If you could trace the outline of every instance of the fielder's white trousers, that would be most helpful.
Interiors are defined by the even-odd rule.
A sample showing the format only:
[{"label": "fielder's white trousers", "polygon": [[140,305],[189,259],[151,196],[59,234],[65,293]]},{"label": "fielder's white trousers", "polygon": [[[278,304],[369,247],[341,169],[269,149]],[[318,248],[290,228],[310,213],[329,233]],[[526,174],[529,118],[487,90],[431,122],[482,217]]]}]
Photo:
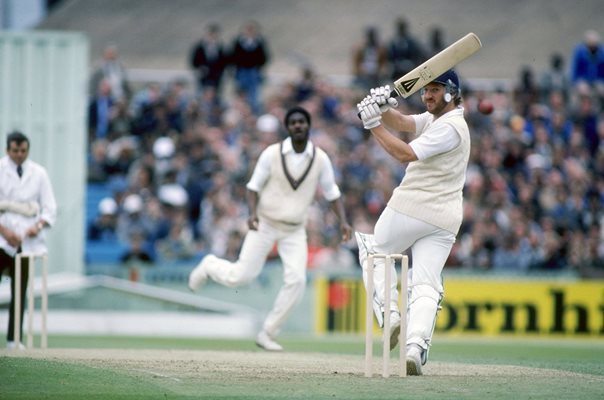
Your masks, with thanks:
[{"label": "fielder's white trousers", "polygon": [[[409,272],[409,282],[408,335],[407,344],[415,343],[427,350],[431,341],[438,308],[444,294],[441,274],[455,240],[453,233],[412,217],[397,212],[387,206],[375,225],[373,246],[375,253],[392,254],[402,253],[411,248],[412,266]],[[376,294],[380,304],[384,304],[384,275],[385,259],[375,259],[374,281]],[[391,296],[392,301],[391,308],[398,310],[397,300],[398,296],[396,271],[393,265],[392,273]]]},{"label": "fielder's white trousers", "polygon": [[302,299],[306,285],[306,272],[308,252],[307,245],[307,235],[303,225],[292,231],[283,231],[261,221],[257,231],[251,230],[246,234],[238,260],[234,262],[222,259],[217,259],[207,264],[206,269],[210,277],[216,282],[229,287],[236,287],[250,282],[260,274],[270,252],[276,243],[278,252],[284,268],[283,275],[284,282],[264,323],[263,328],[271,337],[275,337],[286,320],[294,306]]}]

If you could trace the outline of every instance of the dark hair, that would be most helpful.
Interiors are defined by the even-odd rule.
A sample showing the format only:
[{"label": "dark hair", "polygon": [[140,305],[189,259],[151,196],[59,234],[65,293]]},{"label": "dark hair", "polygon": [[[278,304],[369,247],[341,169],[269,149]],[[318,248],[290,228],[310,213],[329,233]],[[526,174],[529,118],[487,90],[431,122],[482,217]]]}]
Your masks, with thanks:
[{"label": "dark hair", "polygon": [[27,137],[22,133],[18,131],[12,131],[7,137],[6,143],[7,147],[8,150],[10,146],[10,143],[14,142],[18,145],[19,145],[24,142],[25,142],[29,145],[29,141]]},{"label": "dark hair", "polygon": [[284,123],[286,127],[287,127],[290,116],[295,113],[299,113],[303,114],[307,121],[310,126],[311,124],[311,117],[309,112],[305,109],[299,106],[295,106],[295,107],[289,109],[286,113],[284,119]]}]

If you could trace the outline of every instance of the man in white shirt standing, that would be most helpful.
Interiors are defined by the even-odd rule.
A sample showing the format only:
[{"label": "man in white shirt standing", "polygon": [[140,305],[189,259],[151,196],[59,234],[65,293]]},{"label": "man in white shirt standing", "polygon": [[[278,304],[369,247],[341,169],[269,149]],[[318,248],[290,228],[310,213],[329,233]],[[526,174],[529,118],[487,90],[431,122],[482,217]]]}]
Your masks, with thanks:
[{"label": "man in white shirt standing", "polygon": [[191,273],[189,279],[190,290],[197,290],[209,277],[220,284],[230,287],[236,287],[250,282],[259,275],[275,243],[284,268],[284,283],[264,323],[262,331],[257,336],[256,345],[268,351],[282,351],[282,346],[274,340],[293,307],[301,300],[305,290],[308,249],[305,225],[309,208],[319,187],[339,219],[342,241],[347,241],[351,237],[352,231],[345,214],[339,188],[336,183],[332,164],[327,154],[309,140],[311,121],[311,115],[302,107],[295,107],[287,111],[283,122],[290,136],[282,142],[270,145],[261,153],[251,178],[247,185],[247,198],[249,209],[248,230],[238,260],[234,263],[208,254]]},{"label": "man in white shirt standing", "polygon": [[[463,208],[463,190],[470,149],[470,136],[468,126],[464,119],[459,78],[452,69],[435,79],[421,90],[421,99],[428,111],[415,115],[405,115],[391,108],[398,105],[395,99],[390,97],[390,87],[372,88],[369,96],[357,105],[364,126],[386,152],[401,163],[408,163],[403,180],[393,193],[385,209],[376,223],[373,234],[355,233],[359,247],[360,262],[365,271],[367,253],[396,254],[411,250],[412,265],[409,276],[409,294],[407,348],[407,368],[410,375],[422,375],[422,366],[426,363],[438,309],[444,294],[441,274],[462,222]],[[375,276],[374,311],[379,323],[383,326],[384,292],[391,289],[392,309],[391,347],[396,346],[400,324],[400,315],[397,302],[398,296],[395,278],[390,288],[384,288],[384,259],[376,259],[375,264]],[[417,136],[408,144],[383,127],[382,122],[395,131],[413,132]],[[393,266],[392,276],[397,276]]]},{"label": "man in white shirt standing", "polygon": [[[7,348],[23,349],[23,344],[14,342],[14,300],[15,284],[14,279],[15,257],[17,253],[41,254],[47,252],[44,230],[53,225],[56,218],[56,202],[50,180],[45,169],[38,164],[28,159],[30,146],[28,138],[20,132],[13,132],[7,136],[7,155],[0,159],[0,275],[7,270],[11,278],[11,298],[7,336]],[[22,265],[21,296],[21,304],[25,304],[25,297],[28,278],[28,260],[24,259]],[[20,320],[22,325],[24,310],[22,306]],[[22,326],[18,328],[22,331]]]}]

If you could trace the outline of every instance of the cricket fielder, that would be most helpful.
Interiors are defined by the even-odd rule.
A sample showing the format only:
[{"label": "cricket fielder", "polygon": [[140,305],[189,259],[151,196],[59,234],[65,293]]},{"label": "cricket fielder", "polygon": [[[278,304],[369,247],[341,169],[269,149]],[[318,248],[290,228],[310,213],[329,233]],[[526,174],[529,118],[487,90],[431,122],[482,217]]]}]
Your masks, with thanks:
[{"label": "cricket fielder", "polygon": [[244,240],[238,260],[234,262],[218,258],[212,254],[206,255],[189,276],[189,286],[194,292],[209,278],[225,286],[236,287],[250,282],[260,274],[268,255],[275,244],[283,264],[283,284],[256,340],[257,346],[269,351],[282,351],[282,346],[274,340],[294,306],[301,300],[305,290],[308,249],[305,225],[309,208],[319,187],[339,219],[342,240],[347,242],[353,232],[346,218],[339,188],[336,183],[332,164],[327,154],[309,140],[311,121],[311,115],[302,107],[295,107],[287,111],[283,122],[290,136],[283,141],[269,146],[261,153],[247,187],[247,199],[250,212],[248,220],[249,230]]},{"label": "cricket fielder", "polygon": [[[427,111],[416,115],[405,115],[393,109],[399,104],[390,95],[390,88],[386,86],[371,89],[370,95],[357,105],[364,126],[387,153],[402,163],[408,163],[404,177],[399,186],[395,188],[389,202],[376,223],[373,234],[355,233],[359,248],[360,263],[365,271],[367,253],[396,254],[411,250],[412,267],[409,273],[409,293],[407,349],[407,370],[410,375],[422,375],[422,366],[426,363],[433,333],[437,311],[444,295],[441,274],[462,221],[463,188],[470,151],[470,136],[468,126],[464,118],[459,79],[454,70],[448,70],[421,89],[421,99]],[[384,287],[385,259],[376,259],[374,278],[374,310],[379,323],[383,327],[384,292],[391,289],[391,322],[391,347],[395,348],[400,328],[400,315],[398,308],[397,280],[393,279],[390,289]],[[415,133],[415,138],[408,144],[386,129],[382,122],[393,130]],[[396,270],[392,266],[392,276],[396,276]]]}]

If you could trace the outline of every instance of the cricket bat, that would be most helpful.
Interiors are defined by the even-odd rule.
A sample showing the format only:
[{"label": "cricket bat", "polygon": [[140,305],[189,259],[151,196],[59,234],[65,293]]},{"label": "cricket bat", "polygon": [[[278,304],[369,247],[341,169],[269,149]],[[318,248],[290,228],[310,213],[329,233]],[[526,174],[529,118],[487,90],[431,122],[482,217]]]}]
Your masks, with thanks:
[{"label": "cricket bat", "polygon": [[391,93],[392,97],[400,96],[406,98],[419,90],[439,76],[476,52],[482,47],[482,43],[476,34],[469,33],[452,44],[394,82],[394,89]]}]

